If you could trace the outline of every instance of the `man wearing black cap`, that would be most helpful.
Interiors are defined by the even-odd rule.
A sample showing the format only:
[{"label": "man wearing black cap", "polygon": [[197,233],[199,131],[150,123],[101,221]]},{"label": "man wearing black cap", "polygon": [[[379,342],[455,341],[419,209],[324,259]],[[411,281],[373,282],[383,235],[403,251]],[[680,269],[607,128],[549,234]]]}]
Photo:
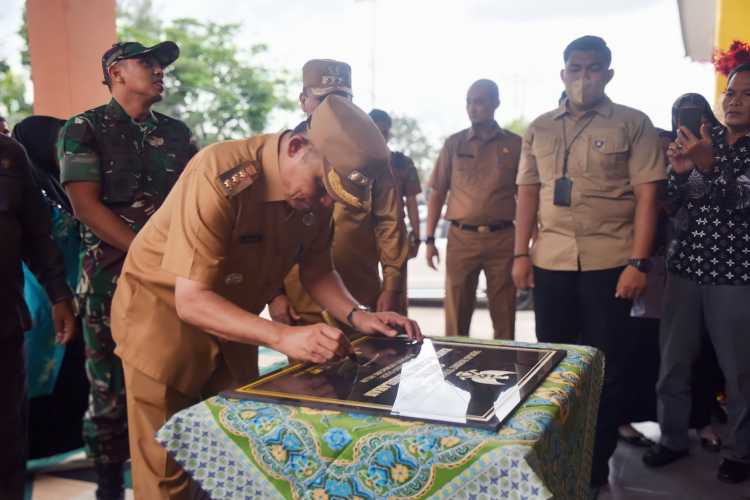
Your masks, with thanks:
[{"label": "man wearing black cap", "polygon": [[110,324],[110,305],[125,256],[136,234],[159,207],[189,160],[197,150],[191,132],[184,123],[151,110],[151,106],[162,99],[164,88],[164,69],[178,58],[179,49],[175,43],[167,41],[148,48],[136,42],[116,43],[102,57],[103,83],[109,87],[113,97],[108,104],[89,110],[70,119],[62,129],[58,149],[62,182],[71,200],[75,215],[81,222],[83,248],[81,277],[78,288],[83,314],[84,337],[86,345],[86,370],[91,383],[90,405],[84,419],[84,439],[89,453],[95,460],[98,477],[97,498],[123,498],[122,466],[128,456],[128,442],[123,371],[120,360],[115,356]]}]

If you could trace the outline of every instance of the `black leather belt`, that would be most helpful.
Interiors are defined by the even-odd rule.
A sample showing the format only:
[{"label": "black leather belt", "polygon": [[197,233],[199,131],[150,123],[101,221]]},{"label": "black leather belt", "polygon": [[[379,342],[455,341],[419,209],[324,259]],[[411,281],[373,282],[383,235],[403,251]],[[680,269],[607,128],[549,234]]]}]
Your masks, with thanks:
[{"label": "black leather belt", "polygon": [[460,229],[465,230],[482,233],[494,232],[500,230],[508,228],[513,227],[513,221],[502,221],[494,224],[486,225],[478,225],[464,224],[457,221],[451,221],[452,225]]}]

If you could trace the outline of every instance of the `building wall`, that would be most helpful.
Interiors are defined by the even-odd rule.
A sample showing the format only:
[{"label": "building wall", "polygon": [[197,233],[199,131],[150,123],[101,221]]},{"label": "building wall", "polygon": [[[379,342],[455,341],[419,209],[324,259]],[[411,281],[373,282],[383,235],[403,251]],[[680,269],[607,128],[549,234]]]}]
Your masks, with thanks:
[{"label": "building wall", "polygon": [[109,97],[108,89],[102,83],[101,55],[116,41],[116,20],[115,0],[26,0],[32,78],[34,93],[34,113],[65,118],[107,102]]}]

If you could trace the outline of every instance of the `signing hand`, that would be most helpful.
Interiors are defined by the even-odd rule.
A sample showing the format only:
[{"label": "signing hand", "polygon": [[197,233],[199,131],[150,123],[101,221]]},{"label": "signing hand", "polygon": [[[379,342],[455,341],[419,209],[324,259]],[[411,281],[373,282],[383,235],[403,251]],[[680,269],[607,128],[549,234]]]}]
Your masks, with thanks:
[{"label": "signing hand", "polygon": [[337,356],[346,356],[351,350],[351,346],[345,335],[338,329],[323,323],[313,325],[296,327],[292,326],[285,326],[281,333],[278,344],[271,347],[285,354],[292,359],[317,363],[324,363]]},{"label": "signing hand", "polygon": [[372,313],[358,310],[353,313],[352,318],[353,327],[358,331],[363,333],[370,334],[379,333],[389,337],[394,337],[399,333],[396,328],[403,330],[406,334],[408,338],[421,342],[423,338],[420,328],[416,322],[394,312],[380,312]]},{"label": "signing hand", "polygon": [[641,296],[646,291],[647,275],[632,266],[626,266],[619,278],[616,289],[615,297],[618,298],[631,300]]},{"label": "signing hand", "polygon": [[268,305],[270,315],[273,321],[279,322],[285,324],[290,325],[294,324],[301,319],[301,318],[292,305],[288,298],[285,294],[280,294],[275,297]]},{"label": "signing hand", "polygon": [[52,314],[55,327],[56,337],[55,339],[58,344],[66,344],[74,338],[76,334],[76,323],[72,300],[68,299],[55,303],[52,307]]}]

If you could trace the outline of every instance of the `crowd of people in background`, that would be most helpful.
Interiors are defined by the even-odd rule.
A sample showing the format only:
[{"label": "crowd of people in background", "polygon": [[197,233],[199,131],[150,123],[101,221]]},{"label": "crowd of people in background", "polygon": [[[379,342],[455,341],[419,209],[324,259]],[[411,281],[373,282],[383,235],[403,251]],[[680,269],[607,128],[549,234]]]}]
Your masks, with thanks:
[{"label": "crowd of people in background", "polygon": [[[329,216],[334,227],[329,236],[333,264],[356,306],[346,315],[324,300],[306,263],[322,243],[307,241],[284,254],[297,264],[257,300],[275,322],[287,325],[325,324],[348,333],[364,328],[386,332],[369,312],[407,314],[407,263],[424,243],[427,264],[435,270],[440,258],[434,235],[441,216],[450,221],[445,260],[445,335],[468,335],[480,272],[486,275],[488,305],[496,339],[514,339],[516,291],[532,289],[537,341],[590,345],[604,352],[606,365],[597,422],[591,481],[594,489],[608,484],[610,459],[619,441],[644,448],[643,462],[650,467],[662,467],[689,455],[688,429],[696,429],[703,449],[723,453],[717,479],[735,484],[750,478],[750,344],[744,341],[750,302],[750,60],[730,70],[718,119],[705,97],[689,92],[673,102],[671,130],[656,129],[644,112],[610,101],[604,89],[613,78],[612,55],[604,39],[587,35],[571,42],[563,51],[562,99],[530,124],[523,138],[499,126],[495,119],[501,96],[496,82],[480,78],[467,89],[466,108],[470,125],[447,138],[428,182],[426,233],[421,235],[417,198],[422,190],[414,163],[404,152],[389,152],[387,168],[366,176],[365,169],[325,170],[309,190],[285,199],[300,216],[300,228],[320,228]],[[169,499],[185,493],[188,480],[152,437],[167,417],[216,388],[173,381],[183,372],[155,372],[135,359],[139,346],[112,315],[130,289],[116,291],[127,255],[133,283],[145,283],[133,253],[134,240],[147,251],[179,256],[197,277],[201,258],[159,246],[160,221],[151,222],[188,165],[205,158],[185,123],[152,110],[164,91],[164,71],[180,54],[172,41],[149,47],[128,41],[116,44],[102,56],[102,73],[113,100],[65,121],[45,116],[26,117],[11,129],[0,116],[0,230],[6,239],[1,253],[0,381],[10,403],[0,409],[0,497],[22,499],[25,459],[55,454],[84,444],[96,467],[99,499],[123,498],[123,466],[132,455],[136,493]],[[363,118],[351,109],[351,67],[339,61],[318,58],[304,65],[300,105],[307,118],[291,131],[257,140],[258,157],[219,172],[219,190],[230,200],[271,169],[267,145],[303,149],[308,139],[320,148],[313,123],[360,123]],[[337,353],[335,347],[287,351],[291,360],[322,360]],[[374,108],[367,119],[388,142],[392,121],[387,112]],[[661,440],[654,444],[630,424],[651,419],[660,422]],[[238,237],[249,252],[265,237],[256,228]],[[253,278],[228,272],[219,286],[230,287]],[[230,151],[211,158],[220,163],[242,155]],[[265,201],[284,200],[271,186],[265,191]],[[172,298],[177,320],[191,323]],[[379,316],[385,326],[400,322],[395,316]],[[52,426],[44,416],[53,410],[58,415]],[[723,440],[714,423],[727,423]],[[348,141],[373,142],[372,137],[348,137]],[[154,397],[155,380],[167,396]]]}]

